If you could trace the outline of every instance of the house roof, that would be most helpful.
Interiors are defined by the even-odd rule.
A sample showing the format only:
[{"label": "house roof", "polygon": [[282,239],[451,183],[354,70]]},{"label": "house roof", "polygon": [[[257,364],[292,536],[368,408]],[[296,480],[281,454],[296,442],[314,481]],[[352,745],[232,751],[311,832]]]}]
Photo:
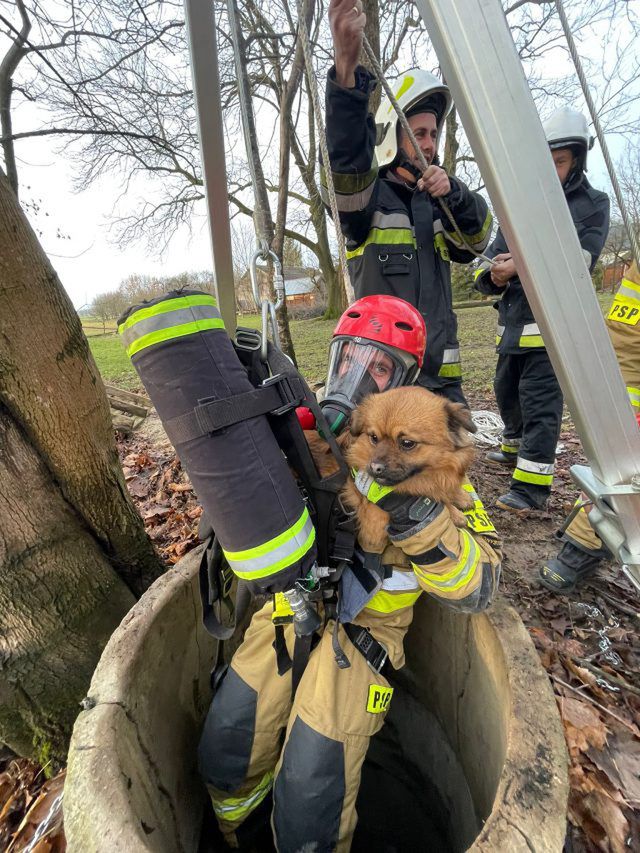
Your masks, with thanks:
[{"label": "house roof", "polygon": [[287,296],[300,295],[306,294],[314,291],[314,285],[310,278],[307,275],[306,277],[292,278],[294,279],[285,278],[285,292]]}]

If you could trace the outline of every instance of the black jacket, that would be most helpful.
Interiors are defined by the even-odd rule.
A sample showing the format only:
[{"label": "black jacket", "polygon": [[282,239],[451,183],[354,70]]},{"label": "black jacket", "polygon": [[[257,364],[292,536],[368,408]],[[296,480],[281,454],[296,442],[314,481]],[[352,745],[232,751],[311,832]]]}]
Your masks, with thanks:
[{"label": "black jacket", "polygon": [[[535,348],[544,347],[544,343],[525,294],[523,286],[518,277],[511,278],[505,289],[496,287],[492,282],[488,265],[484,262],[476,273],[475,288],[482,293],[502,296],[496,306],[498,310],[498,323],[496,339],[497,350],[501,355],[516,354]],[[606,194],[592,188],[584,175],[565,189],[565,196],[589,269],[593,270],[606,240],[609,226],[609,199]],[[487,251],[489,257],[510,251],[499,228],[496,237]]]},{"label": "black jacket", "polygon": [[[346,239],[349,270],[356,297],[378,294],[388,294],[403,298],[418,308],[425,320],[427,329],[426,357],[418,382],[428,388],[438,388],[461,381],[461,374],[456,316],[452,310],[450,260],[468,264],[475,256],[458,245],[451,226],[435,200],[423,192],[415,191],[400,181],[387,169],[379,172],[374,157],[376,134],[374,118],[368,111],[368,99],[376,83],[370,73],[360,66],[356,73],[356,88],[347,90],[335,84],[335,70],[329,72],[326,96],[326,131],[332,175],[337,196],[341,227]],[[489,241],[492,221],[486,202],[456,178],[450,178],[452,188],[446,200],[462,234],[474,249],[482,251]],[[322,195],[327,208],[326,175],[322,169]]]}]

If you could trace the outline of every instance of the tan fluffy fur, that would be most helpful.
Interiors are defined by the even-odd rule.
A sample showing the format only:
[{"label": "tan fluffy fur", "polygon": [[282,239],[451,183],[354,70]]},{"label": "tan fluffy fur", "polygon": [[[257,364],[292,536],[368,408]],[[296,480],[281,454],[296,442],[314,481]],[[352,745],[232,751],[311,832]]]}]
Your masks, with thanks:
[{"label": "tan fluffy fur", "polygon": [[[464,406],[449,401],[422,388],[414,386],[371,395],[364,400],[353,414],[350,426],[351,439],[344,451],[350,466],[366,472],[383,485],[393,485],[396,493],[429,497],[447,505],[455,525],[466,527],[466,520],[461,510],[471,505],[470,496],[462,488],[465,474],[475,455],[470,435],[475,429],[470,413]],[[366,500],[350,480],[345,487],[343,499],[357,513],[361,544],[366,550],[381,551],[388,540],[386,529],[389,519],[388,513]],[[402,441],[416,443],[411,447],[402,447]]]}]

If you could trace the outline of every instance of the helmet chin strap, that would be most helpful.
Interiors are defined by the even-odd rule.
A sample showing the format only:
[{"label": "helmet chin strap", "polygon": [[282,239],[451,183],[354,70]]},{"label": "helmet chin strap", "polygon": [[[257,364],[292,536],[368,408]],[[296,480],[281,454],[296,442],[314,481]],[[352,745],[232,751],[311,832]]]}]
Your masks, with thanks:
[{"label": "helmet chin strap", "polygon": [[422,171],[412,162],[402,149],[400,149],[396,158],[393,169],[400,178],[407,183],[416,184],[422,175]]}]

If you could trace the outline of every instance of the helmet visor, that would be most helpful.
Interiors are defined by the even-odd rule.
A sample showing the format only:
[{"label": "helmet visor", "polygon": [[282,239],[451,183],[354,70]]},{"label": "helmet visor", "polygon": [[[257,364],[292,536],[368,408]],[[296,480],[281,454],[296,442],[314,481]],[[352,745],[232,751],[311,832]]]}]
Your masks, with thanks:
[{"label": "helmet visor", "polygon": [[325,398],[340,399],[353,408],[370,393],[378,393],[402,385],[405,381],[409,372],[407,364],[390,349],[367,341],[358,341],[347,338],[338,338],[333,340],[331,346]]}]

